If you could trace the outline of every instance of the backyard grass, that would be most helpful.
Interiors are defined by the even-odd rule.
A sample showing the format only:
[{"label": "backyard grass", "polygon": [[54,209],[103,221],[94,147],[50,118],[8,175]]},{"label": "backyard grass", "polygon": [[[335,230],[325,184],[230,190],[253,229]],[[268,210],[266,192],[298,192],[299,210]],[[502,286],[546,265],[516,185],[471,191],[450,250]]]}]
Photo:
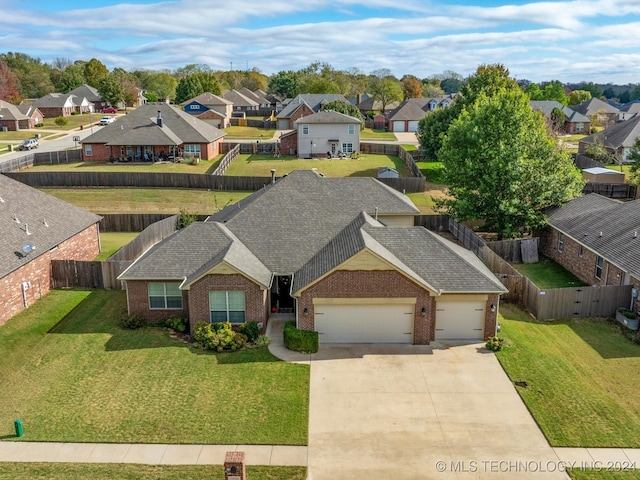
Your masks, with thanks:
[{"label": "backyard grass", "polygon": [[138,234],[137,232],[100,232],[100,242],[102,251],[93,261],[101,261],[105,260],[117,252],[121,248],[133,240]]},{"label": "backyard grass", "polygon": [[31,167],[27,171],[68,172],[125,172],[148,173],[182,173],[205,174],[211,174],[217,167],[223,155],[219,155],[218,157],[212,160],[202,160],[197,164],[164,162],[160,163],[149,162],[132,164],[103,162],[80,162],[42,165]]},{"label": "backyard grass", "polygon": [[427,192],[417,192],[415,193],[408,193],[407,195],[420,211],[422,215],[431,215],[435,214],[434,208],[434,202],[432,196]]},{"label": "backyard grass", "polygon": [[232,126],[221,129],[227,133],[224,140],[228,140],[232,138],[247,138],[266,141],[272,139],[276,131],[275,129],[268,129],[255,127],[243,126]]},{"label": "backyard grass", "polygon": [[[144,478],[146,480],[174,480],[195,479],[224,480],[224,467],[220,465],[150,465],[128,464],[91,464],[57,463],[12,463],[0,463],[0,480],[28,479],[33,480],[85,480],[89,478],[93,480],[136,480]],[[305,480],[307,467],[290,466],[246,466],[247,476],[250,480]]]},{"label": "backyard grass", "polygon": [[527,387],[517,387],[519,393],[552,446],[569,447],[619,447],[640,448],[640,405],[637,401],[637,378],[640,367],[640,347],[620,334],[617,325],[605,319],[591,318],[538,322],[520,307],[508,304],[501,304],[501,336],[505,338],[505,347],[496,355],[512,382],[526,382]]},{"label": "backyard grass", "polygon": [[426,181],[432,183],[440,185],[445,185],[444,174],[444,168],[442,162],[424,161],[420,162],[416,162],[416,164],[426,178]]},{"label": "backyard grass", "polygon": [[[603,463],[602,468],[598,470],[594,469],[590,470],[574,469],[566,469],[571,479],[576,480],[638,480],[640,473],[638,470],[617,471],[607,471],[607,466]],[[612,466],[612,470],[614,470],[616,466]]]},{"label": "backyard grass", "polygon": [[189,213],[200,214],[213,214],[228,205],[236,202],[252,193],[244,191],[212,191],[189,189],[138,188],[43,188],[42,191],[75,205],[98,214],[121,213],[164,213],[177,214],[182,210]]},{"label": "backyard grass", "polygon": [[604,165],[604,167],[618,172],[622,172],[621,171],[627,175],[631,174],[631,165],[624,165],[620,166],[619,164],[607,164],[609,165]]},{"label": "backyard grass", "polygon": [[588,285],[574,275],[552,260],[545,257],[540,257],[539,262],[528,264],[512,264],[517,271],[528,278],[541,289],[559,288],[563,288]]},{"label": "backyard grass", "polygon": [[386,166],[396,169],[402,176],[409,176],[409,172],[403,161],[398,156],[378,155],[360,155],[359,159],[301,159],[290,156],[284,156],[275,160],[272,155],[257,154],[255,155],[240,155],[234,159],[224,174],[230,176],[258,176],[269,177],[271,168],[276,170],[276,176],[280,176],[298,169],[307,169],[316,168],[327,177],[367,176],[376,177],[379,169]]},{"label": "backyard grass", "polygon": [[377,129],[375,130],[370,128],[366,128],[360,132],[360,140],[384,140],[395,141],[398,139],[393,132],[387,132],[383,130]]},{"label": "backyard grass", "polygon": [[[309,387],[309,366],[284,362],[271,355],[266,347],[249,349],[233,353],[213,354],[204,352],[172,338],[166,329],[148,327],[137,330],[122,330],[118,325],[118,318],[126,306],[125,291],[66,291],[52,292],[0,328],[0,372],[4,385],[0,391],[0,419],[21,419],[24,427],[23,441],[202,444],[278,444],[305,445],[307,441]],[[11,421],[4,421],[0,427],[0,437],[15,439]]]}]

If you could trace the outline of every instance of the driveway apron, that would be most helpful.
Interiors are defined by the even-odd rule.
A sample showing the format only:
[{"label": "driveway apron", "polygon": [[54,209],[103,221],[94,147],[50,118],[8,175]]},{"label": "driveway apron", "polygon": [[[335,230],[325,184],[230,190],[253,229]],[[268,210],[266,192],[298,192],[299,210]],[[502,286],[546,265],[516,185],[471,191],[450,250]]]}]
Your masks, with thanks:
[{"label": "driveway apron", "polygon": [[309,478],[313,480],[344,479],[489,479],[568,479],[563,466],[534,421],[492,352],[485,350],[482,344],[451,345],[436,342],[430,346],[341,345],[322,346],[319,353],[311,356],[311,378],[309,436]]}]

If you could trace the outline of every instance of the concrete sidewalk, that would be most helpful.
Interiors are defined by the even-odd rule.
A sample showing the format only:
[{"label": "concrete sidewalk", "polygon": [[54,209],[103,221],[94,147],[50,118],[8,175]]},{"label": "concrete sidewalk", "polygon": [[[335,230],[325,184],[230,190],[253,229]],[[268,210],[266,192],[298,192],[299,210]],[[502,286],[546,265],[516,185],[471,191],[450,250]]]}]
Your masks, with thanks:
[{"label": "concrete sidewalk", "polygon": [[126,463],[160,465],[204,465],[208,464],[223,465],[226,452],[235,451],[245,452],[246,463],[250,465],[307,466],[307,446],[257,445],[188,445],[76,443],[27,442],[0,442],[0,462],[59,462],[82,463]]}]

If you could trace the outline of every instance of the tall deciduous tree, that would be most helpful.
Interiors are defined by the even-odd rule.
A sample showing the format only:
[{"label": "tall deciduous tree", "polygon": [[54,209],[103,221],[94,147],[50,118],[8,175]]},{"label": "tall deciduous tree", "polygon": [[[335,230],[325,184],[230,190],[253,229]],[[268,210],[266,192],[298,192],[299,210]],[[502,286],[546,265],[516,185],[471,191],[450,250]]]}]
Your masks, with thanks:
[{"label": "tall deciduous tree", "polygon": [[402,88],[404,96],[404,99],[411,98],[421,98],[423,95],[423,86],[421,81],[417,78],[413,76],[407,75],[402,79]]},{"label": "tall deciduous tree", "polygon": [[80,64],[72,64],[63,70],[56,88],[61,92],[66,93],[84,84],[85,83],[84,76],[84,65]]},{"label": "tall deciduous tree", "polygon": [[630,169],[630,181],[636,185],[640,184],[640,137],[635,139],[634,143],[627,156],[626,160],[631,162]]},{"label": "tall deciduous tree", "polygon": [[109,73],[107,67],[101,62],[95,58],[93,58],[84,65],[84,74],[85,82],[89,85],[97,89],[101,82]]},{"label": "tall deciduous tree", "polygon": [[117,77],[113,74],[108,74],[101,79],[97,89],[101,97],[111,105],[116,105],[124,100],[124,92],[121,84]]},{"label": "tall deciduous tree", "polygon": [[50,78],[51,66],[41,63],[40,59],[32,57],[23,53],[17,53],[9,52],[5,54],[0,54],[0,60],[5,61],[16,77],[21,98],[39,98],[54,91],[54,87]]},{"label": "tall deciduous tree", "polygon": [[280,71],[269,78],[267,89],[269,93],[287,98],[293,98],[299,94],[299,73],[290,70],[288,71]]},{"label": "tall deciduous tree", "polygon": [[174,99],[176,94],[176,89],[178,82],[173,76],[166,72],[162,72],[158,73],[152,73],[146,77],[142,74],[138,75],[139,78],[144,76],[142,87],[149,93],[159,99]]},{"label": "tall deciduous tree", "polygon": [[12,103],[19,101],[20,97],[16,76],[14,73],[4,61],[0,61],[0,100],[3,100]]},{"label": "tall deciduous tree", "polygon": [[543,100],[554,100],[559,102],[564,105],[567,105],[568,99],[566,94],[564,88],[563,84],[557,80],[553,80],[546,85],[542,91],[543,96]]},{"label": "tall deciduous tree", "polygon": [[401,101],[403,96],[401,88],[398,82],[393,77],[387,77],[381,78],[377,76],[373,78],[373,79],[370,85],[370,90],[374,100],[379,101],[381,105],[381,109],[384,113],[388,105],[396,101]]},{"label": "tall deciduous tree", "polygon": [[487,229],[497,232],[500,238],[510,238],[543,226],[546,221],[544,210],[552,206],[558,206],[580,194],[583,183],[579,172],[574,166],[568,152],[558,148],[554,141],[547,135],[544,119],[529,107],[527,96],[518,89],[501,89],[488,96],[482,92],[472,105],[467,106],[461,114],[451,125],[444,140],[439,157],[444,164],[446,181],[449,186],[450,198],[438,202],[438,207],[458,220],[483,220]]},{"label": "tall deciduous tree", "polygon": [[339,100],[327,102],[322,105],[321,110],[332,110],[356,118],[360,121],[361,125],[361,129],[364,128],[364,118],[357,106],[350,103]]},{"label": "tall deciduous tree", "polygon": [[568,101],[568,105],[577,105],[583,102],[590,100],[592,96],[590,92],[585,90],[574,90],[569,94]]}]

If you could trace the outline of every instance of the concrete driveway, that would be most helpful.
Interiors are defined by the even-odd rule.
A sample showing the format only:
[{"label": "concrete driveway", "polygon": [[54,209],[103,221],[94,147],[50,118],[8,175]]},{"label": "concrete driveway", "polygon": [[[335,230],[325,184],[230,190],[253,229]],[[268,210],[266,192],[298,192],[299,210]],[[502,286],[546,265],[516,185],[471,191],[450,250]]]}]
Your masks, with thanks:
[{"label": "concrete driveway", "polygon": [[451,346],[437,343],[430,346],[392,346],[366,345],[322,346],[319,353],[311,356],[311,375],[309,441],[309,478],[313,480],[336,479],[437,479],[496,478],[567,479],[564,469],[493,354],[484,349],[482,344]]}]

